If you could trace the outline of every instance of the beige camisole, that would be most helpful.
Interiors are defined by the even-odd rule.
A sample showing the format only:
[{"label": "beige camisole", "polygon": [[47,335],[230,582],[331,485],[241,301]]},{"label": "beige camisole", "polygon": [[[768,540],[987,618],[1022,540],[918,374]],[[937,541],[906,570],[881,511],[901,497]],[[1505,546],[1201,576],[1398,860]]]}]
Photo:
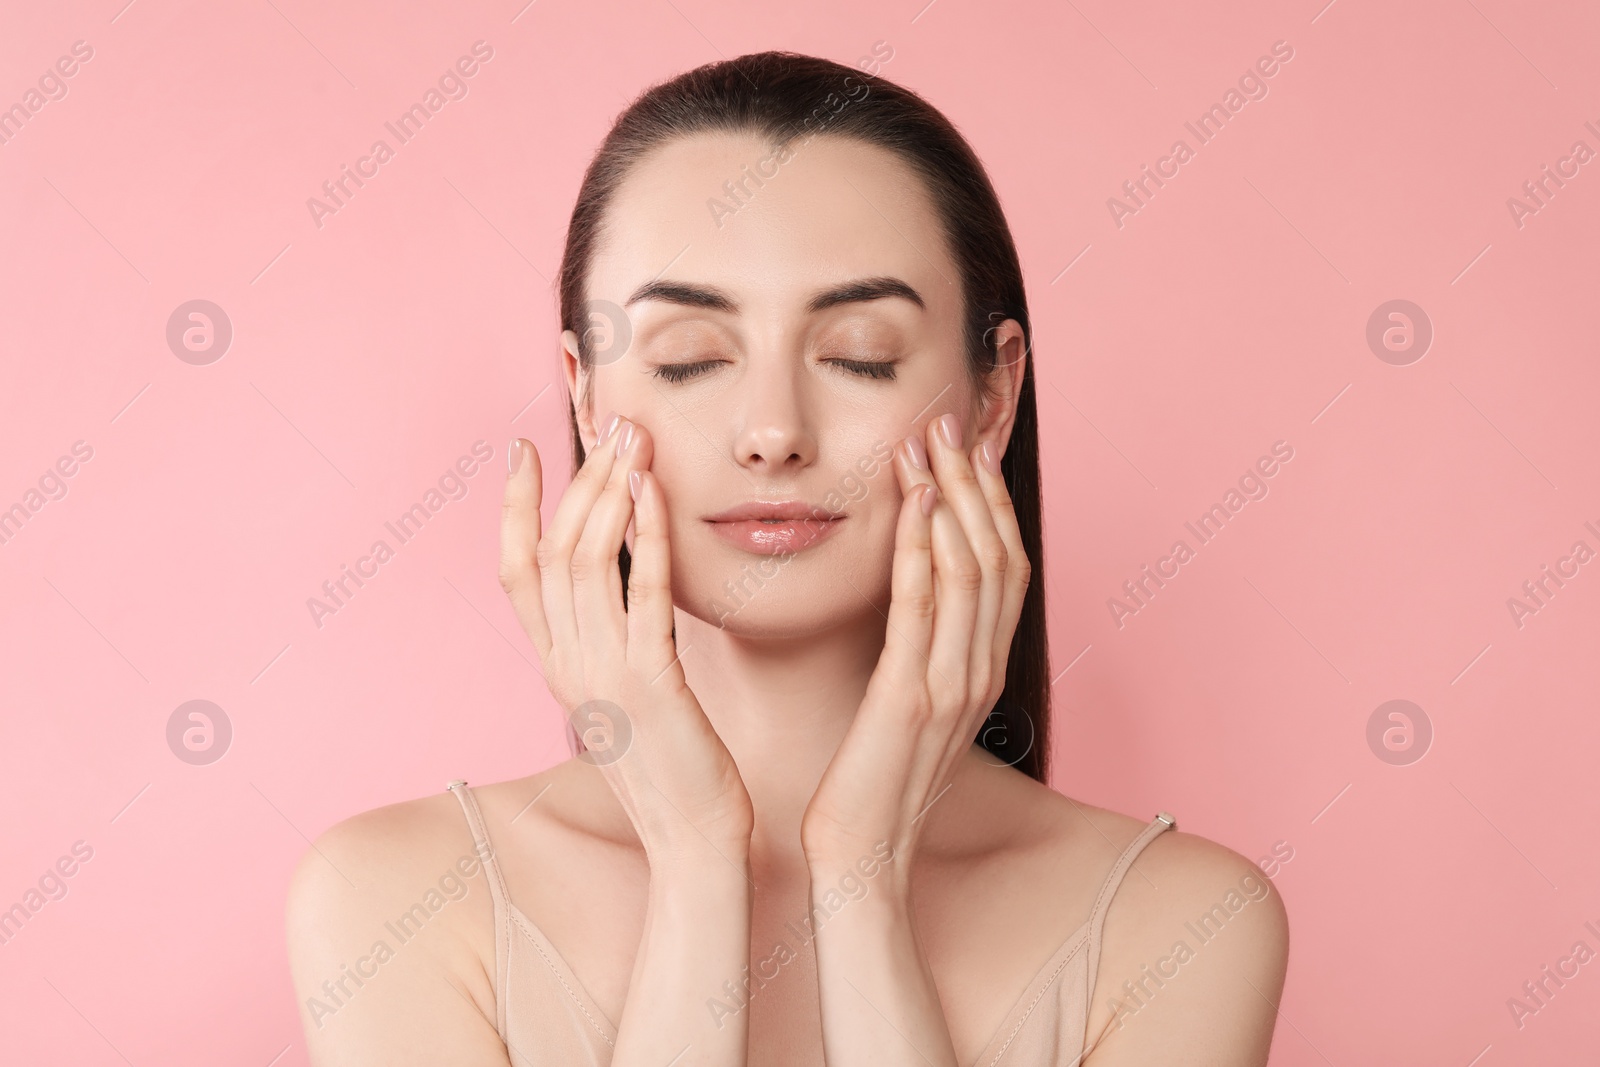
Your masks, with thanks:
[{"label": "beige camisole", "polygon": [[[618,1031],[543,932],[511,902],[476,801],[465,781],[448,784],[461,803],[485,870],[494,913],[496,1027],[514,1067],[608,1067]],[[1103,924],[1110,901],[1133,860],[1159,833],[1176,825],[1171,816],[1161,812],[1121,854],[1105,880],[1088,919],[1064,941],[1030,981],[972,1067],[994,1067],[999,1063],[1044,1067],[1076,1067],[1084,1053],[1089,1002],[1098,968]]]}]

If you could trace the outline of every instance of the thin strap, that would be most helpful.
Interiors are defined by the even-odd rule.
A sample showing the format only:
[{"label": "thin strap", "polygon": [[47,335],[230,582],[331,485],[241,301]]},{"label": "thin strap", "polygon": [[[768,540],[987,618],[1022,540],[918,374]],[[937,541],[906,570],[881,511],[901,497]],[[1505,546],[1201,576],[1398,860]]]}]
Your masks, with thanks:
[{"label": "thin strap", "polygon": [[509,911],[509,897],[475,797],[464,779],[447,783],[447,789],[456,795],[464,811],[478,857],[482,863],[492,902],[494,919],[496,1026],[502,1041],[506,1041],[506,1001],[503,994],[506,984],[509,961],[511,926]]},{"label": "thin strap", "polygon": [[1087,981],[1084,991],[1085,1023],[1090,1002],[1094,992],[1100,955],[1102,929],[1110,902],[1133,861],[1154,838],[1167,829],[1175,827],[1175,820],[1167,812],[1160,812],[1151,822],[1127,847],[1119,857],[1105,880],[1091,914],[1089,924],[1087,963]]}]

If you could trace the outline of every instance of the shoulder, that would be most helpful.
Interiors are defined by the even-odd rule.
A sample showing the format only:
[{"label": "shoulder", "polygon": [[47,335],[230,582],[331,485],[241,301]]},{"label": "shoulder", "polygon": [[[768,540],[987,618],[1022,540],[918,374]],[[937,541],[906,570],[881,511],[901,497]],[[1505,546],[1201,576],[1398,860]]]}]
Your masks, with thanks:
[{"label": "shoulder", "polygon": [[[1214,840],[1174,828],[1158,834],[1137,856],[1112,903],[1120,932],[1184,928],[1185,922],[1205,933],[1226,927],[1241,934],[1232,946],[1238,955],[1255,956],[1261,964],[1286,958],[1288,938],[1287,910],[1271,879],[1251,860]],[[1114,919],[1108,911],[1108,928]]]},{"label": "shoulder", "polygon": [[[291,973],[314,1063],[353,1063],[356,1052],[422,1047],[435,1039],[452,1048],[473,1047],[492,1054],[495,1048],[494,919],[487,878],[460,800],[444,788],[438,793],[369,810],[339,821],[309,844],[291,875],[285,909],[285,930]],[[473,790],[479,798],[499,786]]]},{"label": "shoulder", "polygon": [[[1106,941],[1131,929],[1163,926],[1180,916],[1192,919],[1219,902],[1232,913],[1252,908],[1253,926],[1265,934],[1280,933],[1286,944],[1287,926],[1286,910],[1271,881],[1254,862],[1228,847],[1200,835],[1174,827],[1156,833],[1134,857],[1113,895],[1106,919]],[[1092,868],[1095,879],[1105,879],[1118,858],[1152,825],[1153,818],[1140,818],[1090,804],[1030,781],[1028,803],[1032,810],[1028,820],[1038,848],[1065,864]]]},{"label": "shoulder", "polygon": [[[464,807],[454,791],[445,786],[436,793],[364,811],[336,823],[312,842],[299,861],[292,877],[289,900],[291,912],[339,897],[352,888],[365,895],[382,895],[387,889],[408,887],[463,859],[479,859]],[[534,809],[527,803],[555,782],[572,773],[572,760],[527,777],[470,787],[492,844],[499,829],[526,810],[529,824],[547,815],[559,805],[553,801]]]},{"label": "shoulder", "polygon": [[[1253,862],[1232,849],[1200,835],[1171,828],[1151,838],[1129,866],[1107,908],[1087,1033],[1096,1056],[1085,1061],[1089,1067],[1111,1067],[1183,1058],[1201,1037],[1218,1052],[1217,1063],[1265,1064],[1287,964],[1289,941],[1287,910],[1271,879]],[[1085,805],[1085,817],[1127,847],[1148,823]]]},{"label": "shoulder", "polygon": [[319,835],[302,854],[291,877],[287,905],[290,937],[304,931],[305,920],[336,919],[343,913],[381,902],[396,890],[414,884],[455,852],[473,853],[471,835],[457,799],[447,791],[381,807],[346,818]]},{"label": "shoulder", "polygon": [[[299,860],[290,880],[286,909],[291,948],[367,918],[405,910],[421,896],[436,904],[439,894],[452,906],[459,898],[465,906],[437,909],[449,921],[436,924],[466,935],[493,921],[482,860],[461,800],[447,787],[439,792],[361,812],[336,823],[312,841]],[[473,786],[471,790],[497,863],[508,864],[501,847],[514,845],[508,830],[515,819],[518,832],[539,823],[563,823],[566,817],[557,813],[572,788],[559,789],[554,800],[531,805],[552,783],[573,778],[572,760],[524,778]]]},{"label": "shoulder", "polygon": [[381,807],[346,818],[319,835],[303,853],[290,878],[285,910],[285,930],[293,978],[303,997],[349,967],[374,971],[373,957],[399,955],[399,937],[391,930],[394,920],[407,913],[415,918],[402,932],[408,936],[407,955],[449,960],[452,970],[469,970],[473,957],[468,934],[476,919],[492,922],[492,913],[471,887],[484,884],[470,832],[456,797],[445,792]]}]

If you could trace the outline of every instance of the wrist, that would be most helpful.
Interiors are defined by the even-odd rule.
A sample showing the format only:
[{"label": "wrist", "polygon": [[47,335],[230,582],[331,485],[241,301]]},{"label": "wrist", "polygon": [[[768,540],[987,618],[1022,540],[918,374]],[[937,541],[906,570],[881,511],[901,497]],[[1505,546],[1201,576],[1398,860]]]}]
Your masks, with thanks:
[{"label": "wrist", "polygon": [[751,882],[748,840],[713,842],[701,839],[691,843],[657,846],[647,850],[652,885],[675,885],[679,883],[709,886],[749,886]]},{"label": "wrist", "polygon": [[910,901],[910,856],[904,849],[896,849],[885,839],[858,847],[819,849],[806,853],[813,903],[824,904],[830,899],[849,901],[871,897],[898,902]]}]

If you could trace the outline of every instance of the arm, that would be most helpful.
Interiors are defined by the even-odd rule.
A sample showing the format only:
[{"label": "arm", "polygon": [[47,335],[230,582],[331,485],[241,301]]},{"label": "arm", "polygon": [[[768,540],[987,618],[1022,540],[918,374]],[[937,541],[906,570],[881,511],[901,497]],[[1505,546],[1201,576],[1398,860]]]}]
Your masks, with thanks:
[{"label": "arm", "polygon": [[652,863],[645,924],[611,1063],[613,1067],[687,1067],[691,1064],[743,1067],[747,1051],[749,1011],[714,1012],[710,998],[725,1002],[724,981],[738,985],[749,958],[751,893],[747,855],[724,856],[709,847]]},{"label": "arm", "polygon": [[945,415],[923,449],[919,433],[897,449],[896,471],[904,494],[897,528],[885,646],[856,716],[805,812],[801,834],[816,899],[881,844],[893,860],[862,897],[843,906],[822,927],[816,947],[825,1055],[830,1067],[956,1063],[937,989],[916,935],[910,885],[923,816],[939,801],[1004,685],[1009,649],[1031,572],[992,439],[983,438],[968,455],[954,416]]},{"label": "arm", "polygon": [[[748,1012],[713,1019],[706,998],[721,994],[723,981],[738,981],[749,961],[751,886],[747,863],[754,812],[737,767],[687,684],[674,642],[667,511],[659,483],[648,469],[654,447],[646,429],[614,417],[599,434],[546,530],[541,521],[542,472],[536,450],[520,440],[513,444],[504,497],[500,580],[537,650],[552,694],[575,718],[604,720],[612,729],[586,734],[587,757],[605,778],[631,822],[650,865],[646,919],[612,1058],[612,1067],[742,1066],[747,1052]],[[630,524],[634,532],[625,611],[617,559]]]},{"label": "arm", "polygon": [[[911,896],[902,863],[892,859],[873,874],[870,854],[851,864],[816,861],[810,865],[812,915],[820,927],[814,940],[818,970],[826,1062],[831,1066],[850,1064],[917,1067],[958,1067],[935,982],[916,935]],[[856,900],[840,893],[839,886],[867,885],[865,893]]]}]

